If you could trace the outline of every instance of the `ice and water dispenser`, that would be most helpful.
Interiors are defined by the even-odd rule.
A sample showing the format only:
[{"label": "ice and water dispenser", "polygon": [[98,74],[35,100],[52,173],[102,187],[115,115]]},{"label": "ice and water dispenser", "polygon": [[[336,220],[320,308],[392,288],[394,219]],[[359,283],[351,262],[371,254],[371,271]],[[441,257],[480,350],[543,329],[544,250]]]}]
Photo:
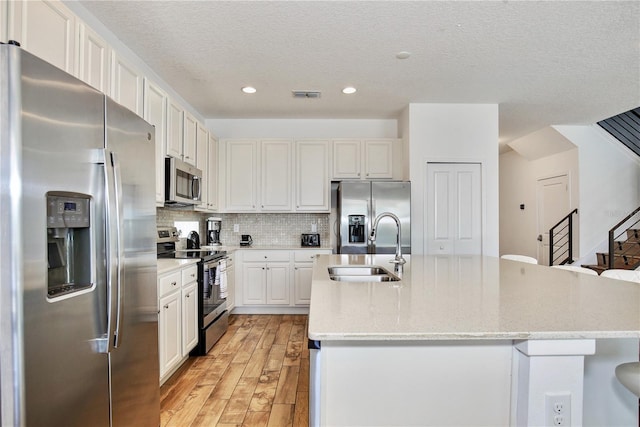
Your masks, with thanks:
[{"label": "ice and water dispenser", "polygon": [[366,243],[365,222],[365,215],[348,215],[349,235],[349,243]]},{"label": "ice and water dispenser", "polygon": [[91,247],[90,196],[76,193],[62,192],[48,192],[46,196],[47,202],[47,248],[48,270],[48,298],[54,298],[92,287],[91,260],[92,252]]}]

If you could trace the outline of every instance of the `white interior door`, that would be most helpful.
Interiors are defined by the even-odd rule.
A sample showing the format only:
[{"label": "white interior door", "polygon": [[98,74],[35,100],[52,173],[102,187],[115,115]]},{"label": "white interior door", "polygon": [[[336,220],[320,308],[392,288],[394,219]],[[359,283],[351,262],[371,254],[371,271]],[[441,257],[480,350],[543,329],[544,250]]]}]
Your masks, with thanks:
[{"label": "white interior door", "polygon": [[[568,184],[568,177],[566,174],[549,178],[541,179],[537,180],[537,202],[538,224],[538,260],[541,265],[550,265],[549,260],[549,229],[553,226],[561,219],[569,213],[570,209],[570,200]],[[563,242],[553,242],[556,247]]]},{"label": "white interior door", "polygon": [[425,211],[426,219],[425,253],[430,254],[482,254],[482,212],[481,203],[482,199],[481,168],[480,163],[427,163],[427,206]]}]

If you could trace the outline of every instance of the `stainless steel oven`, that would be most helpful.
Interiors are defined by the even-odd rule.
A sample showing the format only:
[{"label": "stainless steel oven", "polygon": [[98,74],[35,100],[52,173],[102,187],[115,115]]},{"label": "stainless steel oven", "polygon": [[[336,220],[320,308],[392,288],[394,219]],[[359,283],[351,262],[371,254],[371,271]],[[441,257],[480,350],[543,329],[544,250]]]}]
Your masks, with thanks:
[{"label": "stainless steel oven", "polygon": [[226,279],[225,274],[226,252],[222,251],[205,249],[175,250],[175,243],[178,239],[178,234],[175,227],[158,227],[157,251],[159,258],[194,259],[198,259],[198,324],[199,342],[190,354],[194,356],[205,355],[227,330],[228,326],[228,315],[226,301]]}]

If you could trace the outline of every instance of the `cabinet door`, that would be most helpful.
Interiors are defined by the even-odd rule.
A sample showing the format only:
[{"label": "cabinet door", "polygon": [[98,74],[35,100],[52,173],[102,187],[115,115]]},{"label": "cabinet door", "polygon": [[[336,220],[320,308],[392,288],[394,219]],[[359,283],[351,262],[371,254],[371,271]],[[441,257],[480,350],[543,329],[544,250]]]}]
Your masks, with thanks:
[{"label": "cabinet door", "polygon": [[313,264],[311,263],[302,263],[300,264],[296,264],[294,268],[294,296],[296,305],[310,305]]},{"label": "cabinet door", "polygon": [[187,356],[192,349],[198,344],[198,312],[197,289],[197,283],[194,282],[182,289],[182,356]]},{"label": "cabinet door", "polygon": [[209,173],[213,173],[209,167],[208,163],[209,141],[207,129],[202,124],[198,122],[196,132],[196,167],[201,170],[203,173],[201,192],[201,204],[196,207],[197,210],[208,210],[208,192],[209,182],[208,177]]},{"label": "cabinet door", "polygon": [[165,197],[164,190],[164,164],[166,141],[167,117],[167,97],[163,90],[148,80],[145,80],[145,88],[144,117],[147,122],[154,126],[155,130],[156,181],[156,204],[162,207]]},{"label": "cabinet door", "polygon": [[264,211],[291,211],[292,163],[292,146],[291,141],[284,140],[280,141],[261,141],[261,195],[260,193],[261,204],[260,208]]},{"label": "cabinet door", "polygon": [[333,168],[332,179],[359,179],[361,176],[361,140],[334,140],[333,145]]},{"label": "cabinet door", "polygon": [[143,77],[141,73],[114,51],[112,55],[112,73],[111,96],[115,101],[139,115],[143,116]]},{"label": "cabinet door", "polygon": [[317,140],[319,141],[296,141],[296,211],[328,212],[330,207],[329,152],[329,141]]},{"label": "cabinet door", "polygon": [[181,335],[181,304],[180,297],[181,293],[179,291],[170,294],[160,299],[159,304],[160,309],[159,320],[159,347],[160,377],[163,377],[182,358]]},{"label": "cabinet door", "polygon": [[65,71],[75,75],[76,47],[76,29],[75,16],[61,1],[33,0],[17,1],[2,2],[3,8],[8,2],[8,39],[18,41],[24,49]]},{"label": "cabinet door", "polygon": [[383,140],[377,141],[369,140],[364,142],[364,179],[375,179],[386,178],[391,179],[393,176],[393,140]]},{"label": "cabinet door", "polygon": [[182,151],[184,135],[183,131],[184,127],[183,118],[184,111],[181,105],[170,99],[168,100],[167,115],[167,140],[166,153],[167,155],[175,158],[182,159]]},{"label": "cabinet door", "polygon": [[235,140],[231,141],[227,141],[226,152],[226,210],[230,212],[239,212],[256,211],[257,187],[256,181],[257,167],[256,151],[257,147],[257,142],[253,140]]},{"label": "cabinet door", "polygon": [[97,89],[103,93],[109,93],[109,84],[111,52],[111,47],[89,27],[84,24],[79,25],[80,36],[79,59],[79,70],[78,75],[81,80]]},{"label": "cabinet door", "polygon": [[287,263],[268,263],[266,269],[266,274],[267,304],[284,305],[289,305],[290,301],[289,280],[290,275],[289,264]]},{"label": "cabinet door", "polygon": [[189,112],[185,111],[184,116],[184,125],[183,156],[183,161],[192,165],[196,167],[196,156],[197,134],[197,120]]},{"label": "cabinet door", "polygon": [[9,2],[3,1],[0,4],[0,42],[7,42],[8,40],[7,25],[8,3]]},{"label": "cabinet door", "polygon": [[208,210],[213,211],[218,210],[218,173],[219,169],[218,162],[218,142],[213,134],[209,133],[208,158],[208,170],[209,172],[207,176],[208,184]]},{"label": "cabinet door", "polygon": [[265,281],[266,267],[264,263],[243,263],[243,301],[245,305],[265,304],[266,300],[266,283]]}]

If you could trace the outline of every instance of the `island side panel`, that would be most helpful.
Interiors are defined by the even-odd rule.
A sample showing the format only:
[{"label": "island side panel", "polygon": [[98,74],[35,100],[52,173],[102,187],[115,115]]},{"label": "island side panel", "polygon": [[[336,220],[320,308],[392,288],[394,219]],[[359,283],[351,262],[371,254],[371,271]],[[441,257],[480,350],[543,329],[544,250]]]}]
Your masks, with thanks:
[{"label": "island side panel", "polygon": [[409,425],[436,426],[484,425],[488,426],[509,425],[512,363],[512,342],[508,340],[499,341],[488,340],[484,341],[378,342],[324,341],[320,350],[321,364],[320,426],[350,425],[391,426]]}]

